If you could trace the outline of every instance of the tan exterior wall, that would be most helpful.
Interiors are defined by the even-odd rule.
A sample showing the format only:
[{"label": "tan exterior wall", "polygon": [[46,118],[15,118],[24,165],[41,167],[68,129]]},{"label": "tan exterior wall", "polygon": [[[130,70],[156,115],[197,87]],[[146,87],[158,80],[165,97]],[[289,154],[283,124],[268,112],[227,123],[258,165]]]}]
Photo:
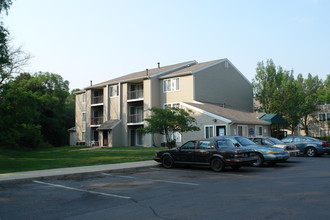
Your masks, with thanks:
[{"label": "tan exterior wall", "polygon": [[82,131],[83,133],[86,129],[86,124],[85,126],[83,125],[87,123],[83,123],[82,118],[83,112],[86,112],[86,103],[83,103],[83,95],[86,93],[79,93],[81,94],[77,94],[75,98],[76,99],[75,110],[75,121],[76,135],[77,141],[82,142],[84,138],[82,136]]},{"label": "tan exterior wall", "polygon": [[[233,135],[239,135],[238,130],[238,128],[239,126],[244,127],[245,131],[243,136],[250,137],[270,137],[271,135],[271,130],[270,125],[256,125],[244,124],[238,123],[240,124],[231,124],[230,129],[230,134]],[[258,136],[256,130],[257,132],[258,127],[262,127],[263,132],[262,136]]]},{"label": "tan exterior wall", "polygon": [[122,122],[121,131],[120,139],[121,139],[122,146],[128,146],[128,137],[129,139],[127,124],[128,108],[127,104],[128,84],[126,83],[122,83],[121,85],[121,89],[120,94],[122,98],[121,103],[122,106],[121,111],[122,114],[121,115]]},{"label": "tan exterior wall", "polygon": [[179,90],[177,91],[164,92],[163,89],[163,84],[164,80],[159,80],[159,87],[160,99],[161,100],[160,104],[162,108],[165,103],[187,102],[193,102],[194,100],[193,86],[194,84],[194,78],[192,75],[189,75],[185,76],[176,77],[174,78],[179,78]]},{"label": "tan exterior wall", "polygon": [[109,119],[120,119],[120,117],[119,100],[120,100],[118,96],[116,97],[109,97],[109,114],[110,112],[109,117]]},{"label": "tan exterior wall", "polygon": [[[328,115],[330,118],[330,104],[325,104],[327,105],[320,105],[319,107],[319,111],[318,111],[308,117],[309,122],[308,129],[309,127],[308,136],[316,137],[319,137],[330,136],[330,126],[329,128],[330,119],[328,119]],[[305,131],[299,129],[299,134],[304,135],[306,135]],[[325,119],[324,122],[320,117],[320,115],[324,115]]]},{"label": "tan exterior wall", "polygon": [[[243,110],[251,112],[253,111],[253,92],[251,84],[236,70],[236,68],[226,61],[195,73],[194,88],[195,100],[197,101],[215,103],[225,103],[239,110]],[[228,63],[228,69],[226,66],[226,62]]]}]

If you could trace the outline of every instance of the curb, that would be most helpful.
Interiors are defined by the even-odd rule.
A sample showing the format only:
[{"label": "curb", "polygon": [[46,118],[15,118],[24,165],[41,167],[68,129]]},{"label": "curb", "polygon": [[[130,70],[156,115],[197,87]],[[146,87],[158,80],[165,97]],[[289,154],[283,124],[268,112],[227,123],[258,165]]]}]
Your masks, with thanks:
[{"label": "curb", "polygon": [[72,177],[76,176],[100,173],[105,172],[109,173],[124,172],[128,172],[140,170],[146,168],[159,166],[158,162],[150,161],[126,163],[119,164],[101,165],[83,167],[75,167],[69,168],[55,169],[32,171],[0,174],[0,184],[11,183],[20,183],[29,182],[33,180],[53,179],[60,178]]}]

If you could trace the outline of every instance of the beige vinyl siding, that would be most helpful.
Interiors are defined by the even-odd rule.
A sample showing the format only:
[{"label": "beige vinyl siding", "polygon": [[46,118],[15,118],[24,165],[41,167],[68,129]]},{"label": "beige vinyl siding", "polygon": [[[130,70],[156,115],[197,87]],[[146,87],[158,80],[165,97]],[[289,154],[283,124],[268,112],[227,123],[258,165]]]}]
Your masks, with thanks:
[{"label": "beige vinyl siding", "polygon": [[[87,120],[86,107],[86,100],[84,103],[83,100],[83,96],[87,94],[83,93],[78,93],[80,94],[76,94],[75,99],[76,99],[75,110],[75,124],[76,134],[75,136],[79,142],[83,141],[83,138],[81,137],[82,131],[83,133],[86,129],[86,122],[83,122],[83,114],[84,112],[86,116],[86,120]],[[86,99],[87,100],[87,96]]]},{"label": "beige vinyl siding", "polygon": [[109,119],[120,119],[119,104],[119,97],[117,96],[115,97],[109,97],[109,110],[110,114],[109,115]]},{"label": "beige vinyl siding", "polygon": [[179,90],[177,91],[173,91],[165,92],[163,91],[163,87],[164,79],[160,81],[160,89],[159,89],[161,96],[161,107],[166,103],[186,102],[193,102],[194,100],[193,87],[193,80],[194,80],[192,75],[185,75],[187,76],[182,76],[178,77],[179,79]]},{"label": "beige vinyl siding", "polygon": [[[224,103],[237,109],[253,112],[253,93],[251,84],[237,71],[235,67],[231,65],[227,60],[215,65],[200,71],[194,73],[195,80],[194,81],[195,87],[194,92],[196,101],[215,103]],[[228,62],[228,68],[226,68],[226,62]]]}]

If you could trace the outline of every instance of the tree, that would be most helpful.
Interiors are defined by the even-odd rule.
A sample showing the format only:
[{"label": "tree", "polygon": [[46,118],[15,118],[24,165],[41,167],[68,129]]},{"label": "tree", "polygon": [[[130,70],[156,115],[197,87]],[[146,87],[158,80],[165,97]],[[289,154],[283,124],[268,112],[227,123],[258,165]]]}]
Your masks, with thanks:
[{"label": "tree", "polygon": [[301,116],[301,120],[300,122],[302,126],[303,130],[305,130],[305,134],[308,135],[308,127],[312,113],[318,110],[319,98],[319,94],[323,84],[321,80],[316,76],[314,77],[310,74],[307,75],[309,76],[305,79],[304,80],[301,74],[299,74],[297,78],[298,84],[298,85],[302,87],[302,88],[298,90],[301,92],[300,97],[301,95],[301,100],[299,103],[299,108],[300,110],[299,115]]},{"label": "tree", "polygon": [[[0,87],[3,83],[3,81],[9,76],[7,76],[5,71],[4,70],[8,64],[9,66],[10,64],[9,52],[8,45],[8,38],[9,32],[4,28],[2,20],[1,20],[0,21]],[[9,8],[12,3],[12,1],[10,0],[0,0],[0,19],[1,19],[1,13],[5,10],[7,14],[9,9]],[[0,88],[1,90],[1,86]]]},{"label": "tree", "polygon": [[[272,60],[267,60],[266,67],[262,61],[257,64],[255,79],[253,81],[254,95],[256,100],[260,102],[260,107],[258,110],[268,113],[277,113],[282,115],[285,119],[289,127],[293,133],[296,128],[300,123],[308,136],[308,126],[310,118],[309,117],[312,113],[316,111],[319,101],[319,97],[322,86],[322,82],[317,76],[313,77],[310,73],[307,79],[304,79],[300,73],[296,80],[293,74],[293,70],[289,71],[281,69],[282,67],[277,67]],[[323,94],[324,100],[327,97],[325,91]]]},{"label": "tree", "polygon": [[[22,67],[26,65],[31,58],[31,55],[23,51],[21,46],[19,47],[15,47],[10,44],[9,33],[4,27],[2,20],[0,23],[0,95],[6,83],[13,79],[13,74],[17,74],[22,71]],[[12,3],[12,0],[0,0],[0,14],[4,9],[8,13],[9,8]]]},{"label": "tree", "polygon": [[146,127],[138,129],[140,132],[145,134],[148,133],[165,135],[166,141],[167,146],[170,148],[175,146],[175,140],[172,136],[177,132],[181,134],[185,132],[196,131],[200,130],[199,127],[195,126],[196,121],[194,117],[190,116],[190,112],[180,108],[169,108],[163,109],[154,107],[148,110],[152,113],[150,117],[145,119],[148,123]]},{"label": "tree", "polygon": [[319,104],[330,104],[330,75],[327,75],[327,77],[323,84],[321,90],[320,88],[318,99],[319,97]]},{"label": "tree", "polygon": [[290,73],[287,71],[283,70],[281,66],[277,67],[271,59],[267,60],[266,67],[263,61],[262,62],[258,62],[256,70],[256,75],[252,82],[254,93],[255,98],[259,101],[261,105],[258,110],[263,111],[269,113],[274,113],[281,109],[281,104],[280,100],[282,99],[282,95],[281,91],[282,85],[283,80],[287,78]]},{"label": "tree", "polygon": [[[1,97],[0,108],[0,114],[7,117],[0,117],[0,126],[1,130],[0,141],[0,146],[9,146],[13,145],[34,148],[44,145],[59,146],[66,144],[69,140],[69,136],[67,129],[74,126],[74,103],[72,97],[69,92],[69,82],[63,79],[60,75],[52,73],[44,73],[40,72],[32,75],[28,73],[23,73],[19,75],[5,86]],[[30,139],[35,136],[35,139]]]}]

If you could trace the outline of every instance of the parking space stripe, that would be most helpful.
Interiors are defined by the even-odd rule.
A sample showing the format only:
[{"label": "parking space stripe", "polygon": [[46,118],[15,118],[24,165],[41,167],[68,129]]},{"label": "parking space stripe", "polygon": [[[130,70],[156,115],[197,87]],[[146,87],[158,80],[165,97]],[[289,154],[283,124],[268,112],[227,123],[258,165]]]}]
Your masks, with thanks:
[{"label": "parking space stripe", "polygon": [[[149,180],[157,182],[161,182],[174,184],[178,184],[189,185],[197,186],[200,184],[185,182],[172,181],[162,180],[150,179],[146,179],[144,180]],[[117,176],[123,178],[137,179],[141,179],[143,178],[139,178],[130,176]],[[113,176],[115,175],[104,173],[102,173],[102,175]]]},{"label": "parking space stripe", "polygon": [[[221,173],[217,173],[213,172],[214,173],[208,173],[205,175],[213,175],[222,176],[220,175],[225,176],[238,176],[242,177],[246,175],[238,174],[236,174],[232,173],[232,174],[220,172]],[[177,170],[171,169],[172,170],[165,169],[167,170],[163,169],[155,168],[150,168],[148,169],[155,170],[163,170],[163,171],[165,170],[167,172],[182,172],[182,170]],[[188,170],[183,171],[186,172],[194,172],[196,171]]]},{"label": "parking space stripe", "polygon": [[106,196],[119,198],[124,199],[131,199],[131,197],[123,196],[112,194],[105,193],[94,191],[80,189],[57,184],[48,183],[40,181],[32,181],[35,183],[46,185],[62,188],[63,188],[76,191],[85,192],[93,194],[101,195]]}]

